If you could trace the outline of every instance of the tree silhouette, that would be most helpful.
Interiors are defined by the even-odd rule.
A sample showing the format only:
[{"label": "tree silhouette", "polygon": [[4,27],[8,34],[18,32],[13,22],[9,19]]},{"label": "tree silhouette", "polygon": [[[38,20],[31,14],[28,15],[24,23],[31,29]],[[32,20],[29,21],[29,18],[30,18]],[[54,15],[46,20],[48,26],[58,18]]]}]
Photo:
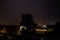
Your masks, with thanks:
[{"label": "tree silhouette", "polygon": [[26,15],[22,14],[20,25],[21,26],[25,26],[26,27],[28,32],[32,29],[33,31],[36,26],[36,24],[34,22],[32,15],[27,13]]}]

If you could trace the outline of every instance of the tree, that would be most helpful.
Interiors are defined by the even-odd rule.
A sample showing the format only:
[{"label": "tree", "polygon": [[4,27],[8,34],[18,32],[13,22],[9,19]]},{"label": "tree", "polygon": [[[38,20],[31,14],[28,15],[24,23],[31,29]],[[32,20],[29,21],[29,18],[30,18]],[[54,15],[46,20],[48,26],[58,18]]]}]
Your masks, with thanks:
[{"label": "tree", "polygon": [[31,28],[33,31],[36,26],[36,24],[34,22],[32,15],[27,13],[26,15],[22,14],[20,25],[21,26],[25,26],[26,27],[28,32],[31,31]]}]

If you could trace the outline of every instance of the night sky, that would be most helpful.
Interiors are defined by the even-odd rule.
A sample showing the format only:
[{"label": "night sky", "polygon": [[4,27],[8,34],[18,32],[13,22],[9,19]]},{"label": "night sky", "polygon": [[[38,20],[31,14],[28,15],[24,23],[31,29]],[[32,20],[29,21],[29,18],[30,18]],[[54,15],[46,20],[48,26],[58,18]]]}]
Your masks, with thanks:
[{"label": "night sky", "polygon": [[59,1],[57,0],[0,0],[0,24],[11,25],[15,25],[19,24],[19,23],[21,19],[21,14],[24,13],[31,13],[33,15],[34,19],[35,22],[39,24],[55,24],[55,22],[60,20],[59,7]]}]

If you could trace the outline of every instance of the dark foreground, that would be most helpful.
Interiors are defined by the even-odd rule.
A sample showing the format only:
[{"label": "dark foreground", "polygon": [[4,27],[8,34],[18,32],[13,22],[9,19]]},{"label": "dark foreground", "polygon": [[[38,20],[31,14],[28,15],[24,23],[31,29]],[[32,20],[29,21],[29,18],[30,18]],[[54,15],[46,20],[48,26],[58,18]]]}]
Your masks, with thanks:
[{"label": "dark foreground", "polygon": [[[0,40],[60,40],[60,38],[59,37],[55,37],[43,36],[31,35],[19,35],[21,36],[16,35],[4,34],[3,35],[5,36],[1,36],[0,34]],[[8,36],[9,36],[9,37],[8,38]]]}]

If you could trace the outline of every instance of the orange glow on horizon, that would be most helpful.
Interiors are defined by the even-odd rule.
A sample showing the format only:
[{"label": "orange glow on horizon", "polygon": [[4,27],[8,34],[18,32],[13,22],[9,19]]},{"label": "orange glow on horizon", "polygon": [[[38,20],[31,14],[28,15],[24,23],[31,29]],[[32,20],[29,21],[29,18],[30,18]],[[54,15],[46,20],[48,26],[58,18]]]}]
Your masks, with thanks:
[{"label": "orange glow on horizon", "polygon": [[46,32],[48,30],[46,29],[34,29],[37,31],[41,31]]},{"label": "orange glow on horizon", "polygon": [[6,33],[7,32],[6,28],[3,28],[3,30],[0,30],[1,33]]}]

